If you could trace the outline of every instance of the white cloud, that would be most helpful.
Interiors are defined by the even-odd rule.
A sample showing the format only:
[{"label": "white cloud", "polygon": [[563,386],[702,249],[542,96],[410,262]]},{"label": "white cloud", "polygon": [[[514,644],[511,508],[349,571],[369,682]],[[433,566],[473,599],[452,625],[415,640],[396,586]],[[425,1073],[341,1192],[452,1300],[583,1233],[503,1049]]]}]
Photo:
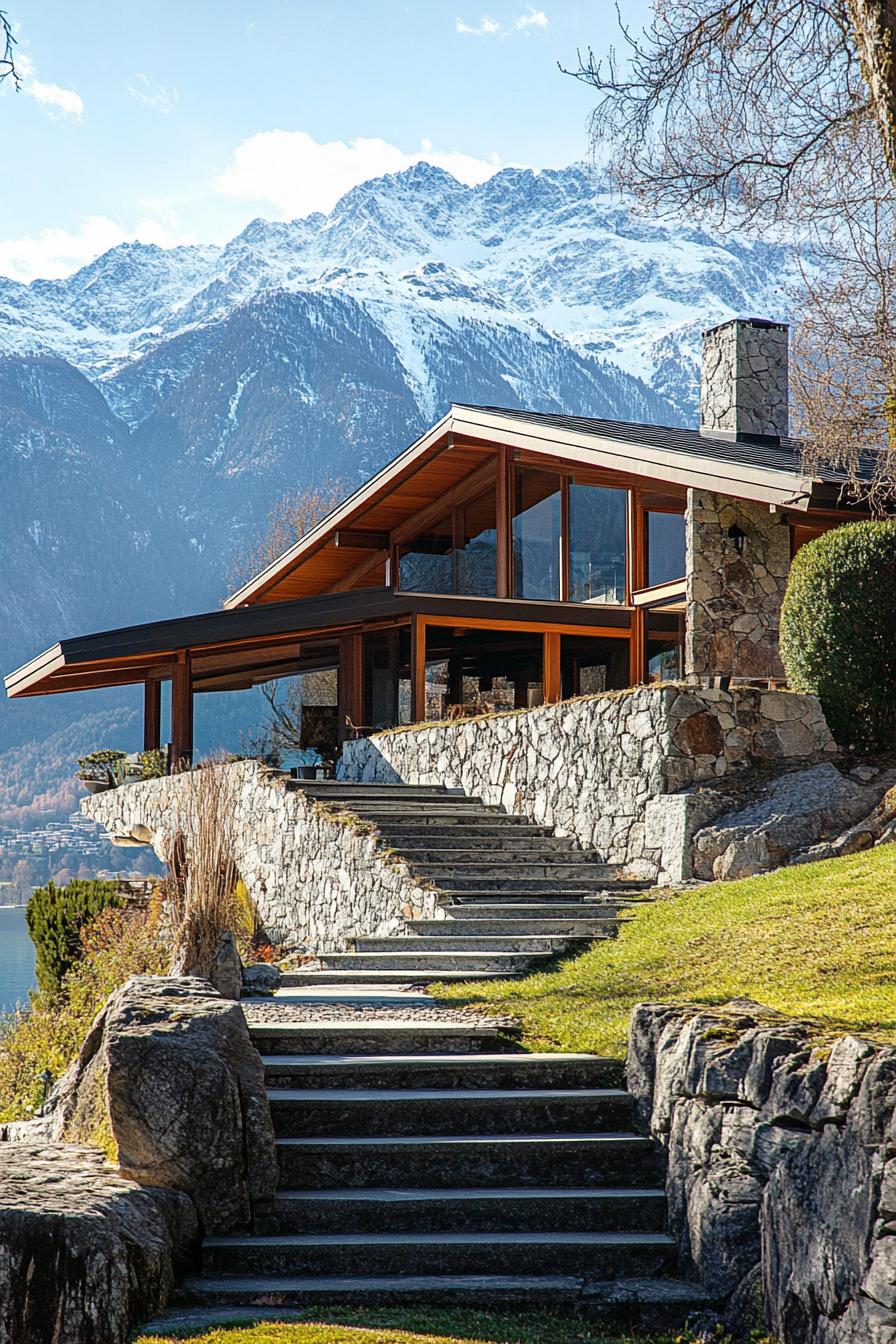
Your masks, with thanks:
[{"label": "white cloud", "polygon": [[507,27],[485,14],[477,25],[468,24],[458,16],[455,21],[456,31],[461,34],[482,37],[496,36],[504,39],[518,32],[529,36],[533,30],[543,30],[548,27],[549,19],[545,12],[530,5],[526,12],[515,17]]},{"label": "white cloud", "polygon": [[317,211],[329,211],[346,191],[370,178],[399,172],[422,160],[443,168],[460,180],[472,185],[486,180],[503,166],[497,154],[483,160],[456,150],[436,151],[430,141],[423,141],[419,150],[409,153],[379,138],[360,138],[349,141],[316,142],[307,132],[274,130],[255,134],[237,146],[230,164],[214,184],[216,191],[232,198],[273,204],[282,219],[291,219]]},{"label": "white cloud", "polygon": [[501,32],[501,25],[485,14],[478,25],[472,26],[465,23],[460,17],[456,17],[456,31],[461,34],[479,36],[487,36],[496,35]]},{"label": "white cloud", "polygon": [[49,109],[51,114],[79,119],[84,111],[84,103],[79,94],[73,90],[63,88],[57,85],[43,82],[36,78],[33,62],[27,56],[19,55],[16,62],[21,81],[21,92],[31,97]]},{"label": "white cloud", "polygon": [[139,241],[167,247],[196,240],[183,234],[172,219],[148,216],[130,228],[124,228],[116,221],[106,216],[97,215],[84,218],[77,229],[47,228],[29,236],[0,242],[0,275],[25,283],[37,277],[51,279],[71,274],[109,249],[125,242]]},{"label": "white cloud", "polygon": [[515,18],[514,23],[514,27],[519,31],[524,31],[536,28],[541,29],[547,28],[549,21],[547,15],[541,10],[537,10],[530,5],[529,10],[525,13]]},{"label": "white cloud", "polygon": [[128,92],[135,101],[166,114],[170,112],[179,100],[178,90],[173,87],[164,87],[153,82],[144,74],[140,73],[136,76],[134,84],[128,86]]}]

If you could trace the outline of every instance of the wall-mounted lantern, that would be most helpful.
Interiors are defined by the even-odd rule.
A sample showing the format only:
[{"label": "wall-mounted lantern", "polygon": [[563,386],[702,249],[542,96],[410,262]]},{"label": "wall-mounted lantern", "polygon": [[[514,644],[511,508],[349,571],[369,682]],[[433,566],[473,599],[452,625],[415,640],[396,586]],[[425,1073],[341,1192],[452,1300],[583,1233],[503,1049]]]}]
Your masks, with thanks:
[{"label": "wall-mounted lantern", "polygon": [[738,555],[742,555],[744,551],[746,536],[743,530],[735,524],[728,528],[728,540],[733,544],[734,549]]}]

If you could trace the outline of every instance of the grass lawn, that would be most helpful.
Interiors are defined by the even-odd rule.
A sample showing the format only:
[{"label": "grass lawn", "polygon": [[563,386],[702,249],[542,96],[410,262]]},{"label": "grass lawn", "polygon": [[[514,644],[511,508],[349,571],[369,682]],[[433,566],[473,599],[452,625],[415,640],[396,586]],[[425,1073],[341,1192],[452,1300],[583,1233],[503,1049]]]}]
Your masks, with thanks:
[{"label": "grass lawn", "polygon": [[307,1313],[324,1319],[252,1325],[221,1325],[210,1331],[179,1332],[171,1336],[142,1337],[136,1344],[174,1344],[175,1340],[189,1339],[195,1344],[679,1344],[694,1338],[690,1334],[678,1332],[668,1335],[635,1336],[604,1333],[603,1329],[585,1321],[554,1316],[546,1312],[515,1314],[428,1307],[412,1308],[320,1309]]},{"label": "grass lawn", "polygon": [[519,1016],[524,1022],[526,1044],[533,1048],[589,1051],[624,1057],[630,1009],[639,1001],[660,1001],[717,1004],[742,995],[788,1014],[819,1019],[823,1034],[850,1032],[896,1043],[896,843],[863,853],[728,883],[718,883],[646,903],[620,930],[619,939],[597,944],[553,970],[523,979],[433,987],[440,998]]}]

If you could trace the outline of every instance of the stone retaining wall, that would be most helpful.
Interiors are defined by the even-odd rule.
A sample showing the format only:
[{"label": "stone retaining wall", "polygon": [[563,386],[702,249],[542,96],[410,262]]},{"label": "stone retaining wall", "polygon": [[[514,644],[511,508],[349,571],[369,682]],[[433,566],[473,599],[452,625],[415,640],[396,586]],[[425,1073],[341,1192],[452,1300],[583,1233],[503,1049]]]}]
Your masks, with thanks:
[{"label": "stone retaining wall", "polygon": [[727,1320],[739,1339],[761,1323],[786,1344],[891,1344],[896,1337],[896,1048],[844,1036],[831,1047],[813,1048],[813,1028],[741,999],[716,1010],[647,1003],[634,1009],[626,1071],[642,1125],[666,1148],[670,1231],[677,1241],[681,1271],[728,1301]]},{"label": "stone retaining wall", "polygon": [[[289,789],[286,777],[253,761],[215,768],[233,772],[235,853],[236,866],[271,935],[318,952],[343,950],[346,937],[363,934],[386,935],[401,931],[403,917],[433,918],[441,913],[437,893],[417,879],[406,864],[382,845],[375,828],[346,813],[338,819],[307,798],[301,789]],[[185,787],[184,777],[171,777],[126,785],[82,800],[81,810],[115,835],[149,839],[159,857],[166,861],[177,820],[179,791]]]},{"label": "stone retaining wall", "polygon": [[747,688],[728,691],[682,683],[584,697],[531,710],[385,732],[344,745],[340,772],[344,779],[456,786],[514,814],[526,815],[601,852],[607,861],[658,869],[674,881],[686,876],[692,830],[719,812],[721,803],[702,808],[700,794],[679,792],[762,762],[809,761],[836,754],[836,748],[815,697]]}]

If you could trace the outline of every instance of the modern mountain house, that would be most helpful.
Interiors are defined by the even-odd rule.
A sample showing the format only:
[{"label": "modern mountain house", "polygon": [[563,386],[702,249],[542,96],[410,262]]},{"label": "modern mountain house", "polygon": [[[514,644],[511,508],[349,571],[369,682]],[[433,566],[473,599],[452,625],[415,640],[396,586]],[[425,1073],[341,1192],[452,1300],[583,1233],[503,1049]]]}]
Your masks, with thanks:
[{"label": "modern mountain house", "polygon": [[799,443],[788,435],[787,327],[760,319],[734,319],[704,334],[700,429],[673,428],[460,404],[224,604],[222,610],[63,640],[5,679],[12,699],[142,682],[145,688],[145,746],[159,746],[162,684],[170,682],[172,758],[190,758],[194,696],[243,688],[314,671],[337,670],[337,705],[306,705],[308,746],[379,728],[498,705],[523,707],[584,693],[684,675],[774,682],[784,677],[777,648],[779,610],[793,554],[807,539],[864,514],[843,496],[844,478],[832,471],[809,476],[802,467]]}]

